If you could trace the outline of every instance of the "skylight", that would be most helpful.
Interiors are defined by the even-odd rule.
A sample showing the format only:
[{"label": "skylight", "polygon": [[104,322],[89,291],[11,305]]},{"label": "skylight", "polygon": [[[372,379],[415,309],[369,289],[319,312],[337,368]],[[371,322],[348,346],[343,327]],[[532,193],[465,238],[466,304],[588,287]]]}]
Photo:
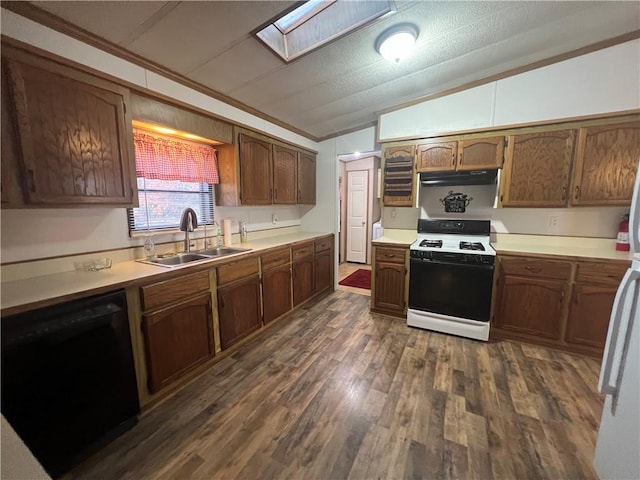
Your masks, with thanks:
[{"label": "skylight", "polygon": [[386,0],[369,2],[342,0],[309,0],[297,8],[279,18],[256,33],[257,38],[282,58],[285,62],[289,62],[327,43],[361,27],[378,18],[392,11],[391,1]]}]

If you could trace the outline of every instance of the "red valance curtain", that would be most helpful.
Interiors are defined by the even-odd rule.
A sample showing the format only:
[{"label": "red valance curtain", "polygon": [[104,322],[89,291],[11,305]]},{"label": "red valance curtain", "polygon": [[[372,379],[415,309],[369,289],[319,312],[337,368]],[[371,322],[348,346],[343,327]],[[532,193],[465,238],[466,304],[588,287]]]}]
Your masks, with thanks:
[{"label": "red valance curtain", "polygon": [[216,150],[209,146],[197,144],[177,139],[162,137],[139,131],[134,131],[136,176],[150,179],[165,180],[177,180],[185,182],[194,182],[215,184],[219,183],[217,164]]}]

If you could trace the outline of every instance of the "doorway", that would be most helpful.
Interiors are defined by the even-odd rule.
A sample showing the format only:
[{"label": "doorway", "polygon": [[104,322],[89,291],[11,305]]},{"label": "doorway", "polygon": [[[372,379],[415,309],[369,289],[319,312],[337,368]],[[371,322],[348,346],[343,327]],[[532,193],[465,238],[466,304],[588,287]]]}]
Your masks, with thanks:
[{"label": "doorway", "polygon": [[368,154],[339,155],[339,175],[338,179],[339,203],[339,263],[349,262],[356,266],[371,264],[371,243],[374,224],[380,220],[381,211],[379,191],[380,161],[379,152],[372,152]]},{"label": "doorway", "polygon": [[363,263],[367,263],[367,236],[368,226],[367,222],[368,210],[368,171],[365,170],[361,171],[347,171],[347,239],[346,258],[347,262]]}]

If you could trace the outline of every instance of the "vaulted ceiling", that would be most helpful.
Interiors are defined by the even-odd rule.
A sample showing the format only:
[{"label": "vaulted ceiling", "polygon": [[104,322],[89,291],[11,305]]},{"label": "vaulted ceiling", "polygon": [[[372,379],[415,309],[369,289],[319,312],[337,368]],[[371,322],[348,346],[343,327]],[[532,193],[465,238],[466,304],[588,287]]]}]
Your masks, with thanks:
[{"label": "vaulted ceiling", "polygon": [[[640,2],[560,1],[395,1],[395,12],[290,63],[286,64],[255,38],[253,32],[296,3],[285,1],[215,1],[193,2],[127,1],[33,1],[34,5],[66,21],[299,130],[317,139],[373,124],[377,117],[376,112],[410,100],[439,92],[637,30],[640,25]],[[420,29],[417,50],[403,62],[395,64],[382,59],[374,49],[375,40],[384,29],[402,22],[412,22]]]}]

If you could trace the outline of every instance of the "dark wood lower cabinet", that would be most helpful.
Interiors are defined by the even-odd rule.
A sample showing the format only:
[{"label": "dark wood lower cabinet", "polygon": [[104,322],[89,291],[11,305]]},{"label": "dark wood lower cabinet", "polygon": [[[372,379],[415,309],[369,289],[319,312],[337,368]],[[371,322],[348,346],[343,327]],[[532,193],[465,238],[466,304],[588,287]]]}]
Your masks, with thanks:
[{"label": "dark wood lower cabinet", "polygon": [[264,272],[262,278],[263,300],[263,315],[265,324],[279,317],[292,309],[292,273],[290,264],[287,264]]},{"label": "dark wood lower cabinet", "polygon": [[293,300],[294,306],[299,304],[308,299],[314,294],[314,256],[312,255],[296,260],[293,264]]},{"label": "dark wood lower cabinet", "polygon": [[315,254],[315,282],[314,291],[317,293],[324,291],[332,287],[333,285],[332,265],[333,261],[332,249],[324,251]]},{"label": "dark wood lower cabinet", "polygon": [[261,310],[260,283],[260,277],[256,276],[248,278],[218,289],[218,309],[221,347],[223,350],[236,343],[246,336],[260,328],[262,323]]},{"label": "dark wood lower cabinet", "polygon": [[213,330],[211,296],[208,291],[192,299],[177,304],[151,314],[143,315],[142,324],[146,354],[149,392],[155,393],[186,373],[191,369],[214,356]]},{"label": "dark wood lower cabinet", "polygon": [[576,283],[573,288],[572,300],[568,318],[565,339],[567,343],[587,346],[603,350],[605,345],[610,315],[613,305],[617,289],[617,287]]},{"label": "dark wood lower cabinet", "polygon": [[499,301],[495,324],[502,329],[529,335],[556,340],[560,338],[561,332],[561,322],[568,285],[565,281],[504,275],[499,281]]},{"label": "dark wood lower cabinet", "polygon": [[599,260],[577,261],[563,257],[550,256],[545,258],[498,255],[496,291],[493,318],[491,326],[491,338],[496,339],[502,338],[536,344],[600,358],[605,346],[611,311],[618,286],[628,266],[628,262]]},{"label": "dark wood lower cabinet", "polygon": [[404,264],[377,262],[375,265],[375,285],[373,295],[373,308],[376,310],[385,311],[397,314],[401,317],[404,313],[405,303],[405,287],[406,269]]}]

